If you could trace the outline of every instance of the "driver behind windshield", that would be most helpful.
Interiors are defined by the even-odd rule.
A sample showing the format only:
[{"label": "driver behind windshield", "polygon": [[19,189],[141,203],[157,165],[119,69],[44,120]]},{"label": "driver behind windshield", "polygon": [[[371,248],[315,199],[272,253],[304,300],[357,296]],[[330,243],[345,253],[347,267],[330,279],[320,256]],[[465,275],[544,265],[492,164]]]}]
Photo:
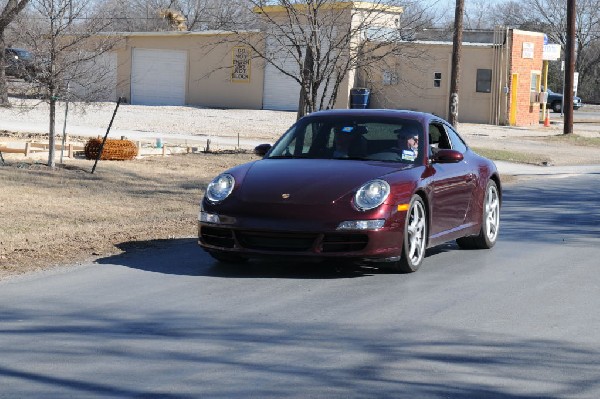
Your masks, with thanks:
[{"label": "driver behind windshield", "polygon": [[394,131],[397,135],[398,139],[397,148],[399,154],[402,160],[411,161],[415,161],[418,156],[419,134],[418,130],[414,126],[410,125],[407,125]]}]

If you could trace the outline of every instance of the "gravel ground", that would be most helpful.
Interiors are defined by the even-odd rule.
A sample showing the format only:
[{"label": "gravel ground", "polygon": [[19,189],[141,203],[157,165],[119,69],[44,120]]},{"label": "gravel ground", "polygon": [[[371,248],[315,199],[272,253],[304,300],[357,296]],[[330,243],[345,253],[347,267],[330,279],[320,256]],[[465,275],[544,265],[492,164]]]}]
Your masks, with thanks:
[{"label": "gravel ground", "polygon": [[[184,135],[191,139],[209,136],[233,138],[239,136],[246,139],[276,139],[295,121],[296,114],[292,112],[270,111],[264,110],[210,109],[188,106],[147,106],[122,104],[117,111],[111,130],[111,136],[117,136],[121,131],[147,133],[148,137],[162,137],[166,138]],[[95,103],[85,107],[80,104],[70,105],[67,121],[67,131],[74,135],[86,135],[87,129],[93,128],[105,130],[109,123],[115,108],[116,103]],[[0,120],[14,124],[19,124],[35,133],[47,132],[49,109],[48,104],[32,100],[13,100],[13,108],[0,108]],[[57,108],[57,130],[62,132],[65,108],[63,102]]]},{"label": "gravel ground", "polygon": [[[295,112],[257,110],[211,109],[187,106],[146,106],[122,104],[113,122],[110,137],[124,136],[133,140],[155,140],[160,137],[166,144],[179,144],[184,141],[189,144],[204,143],[210,138],[212,149],[229,149],[237,147],[251,149],[259,143],[273,143],[296,119]],[[568,157],[564,157],[564,142],[539,141],[550,136],[562,135],[563,124],[553,113],[553,122],[550,127],[537,126],[531,127],[512,127],[465,123],[460,124],[459,131],[471,147],[523,152],[538,155],[556,165],[600,164],[600,152],[597,147],[578,147],[578,151],[570,153]],[[13,99],[13,107],[0,109],[0,130],[24,133],[48,133],[48,105],[35,100],[25,100]],[[67,133],[72,136],[96,136],[104,134],[115,109],[115,103],[95,103],[90,105],[71,104],[67,121]],[[600,120],[595,123],[576,123],[575,131],[579,136],[600,138]],[[64,117],[64,104],[60,103],[57,109],[56,132],[62,132]],[[587,106],[586,111],[600,111],[600,106]],[[577,117],[586,115],[579,110]]]}]

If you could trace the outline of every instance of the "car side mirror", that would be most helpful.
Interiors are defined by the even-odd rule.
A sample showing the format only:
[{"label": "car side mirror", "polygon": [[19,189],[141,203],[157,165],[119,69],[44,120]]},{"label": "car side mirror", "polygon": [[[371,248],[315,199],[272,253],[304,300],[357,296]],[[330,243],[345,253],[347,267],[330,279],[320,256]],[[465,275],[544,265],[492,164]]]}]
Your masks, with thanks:
[{"label": "car side mirror", "polygon": [[260,144],[254,148],[254,151],[255,155],[261,156],[265,156],[267,153],[272,147],[272,145],[270,144]]},{"label": "car side mirror", "polygon": [[431,161],[434,163],[457,163],[463,160],[464,158],[463,154],[459,151],[448,149],[440,149],[432,156]]}]

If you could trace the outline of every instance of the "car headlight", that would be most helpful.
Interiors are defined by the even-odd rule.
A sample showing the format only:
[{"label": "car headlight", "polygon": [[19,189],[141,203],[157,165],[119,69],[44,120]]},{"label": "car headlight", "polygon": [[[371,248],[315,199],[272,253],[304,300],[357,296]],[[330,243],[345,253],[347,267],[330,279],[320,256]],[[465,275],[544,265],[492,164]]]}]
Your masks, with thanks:
[{"label": "car headlight", "polygon": [[387,198],[390,192],[390,186],[386,181],[377,179],[368,182],[358,189],[354,199],[355,205],[359,210],[364,211],[375,208],[382,204]]},{"label": "car headlight", "polygon": [[208,186],[206,192],[206,196],[209,201],[214,202],[220,202],[227,198],[231,193],[233,189],[235,184],[235,180],[233,176],[229,174],[221,174],[214,179]]}]

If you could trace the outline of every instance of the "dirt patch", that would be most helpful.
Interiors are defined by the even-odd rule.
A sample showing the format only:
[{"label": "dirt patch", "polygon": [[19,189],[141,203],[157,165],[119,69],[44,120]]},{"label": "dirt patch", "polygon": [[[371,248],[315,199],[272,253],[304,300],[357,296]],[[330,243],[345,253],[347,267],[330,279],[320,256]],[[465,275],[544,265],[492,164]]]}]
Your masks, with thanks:
[{"label": "dirt patch", "polygon": [[0,195],[0,278],[53,267],[54,265],[67,264],[120,252],[117,245],[130,242],[143,242],[148,240],[191,237],[196,234],[198,207],[206,185],[218,173],[235,165],[258,158],[250,154],[207,154],[199,153],[164,157],[154,157],[124,162],[107,161],[99,163],[95,175],[90,173],[93,162],[84,160],[68,160],[65,166],[52,170],[41,164],[21,161],[14,158],[7,159],[7,165],[0,167],[0,180],[2,184]]}]

